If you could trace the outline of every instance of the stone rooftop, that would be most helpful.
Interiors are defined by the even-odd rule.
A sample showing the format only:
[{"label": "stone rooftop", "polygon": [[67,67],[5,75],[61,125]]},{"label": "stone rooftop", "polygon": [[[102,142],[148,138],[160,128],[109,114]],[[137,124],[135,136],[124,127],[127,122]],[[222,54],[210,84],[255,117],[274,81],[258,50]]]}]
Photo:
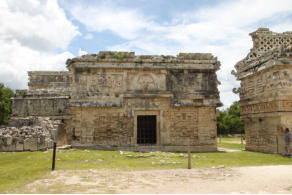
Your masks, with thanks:
[{"label": "stone rooftop", "polygon": [[66,63],[68,67],[69,66],[70,66],[74,63],[84,62],[93,63],[102,63],[106,62],[117,63],[141,63],[139,64],[148,63],[188,63],[197,64],[214,63],[218,63],[217,58],[212,55],[213,54],[207,53],[180,53],[176,56],[166,55],[135,55],[135,52],[125,52],[105,51],[101,51],[97,54],[91,54],[83,55],[79,57],[68,59]]}]

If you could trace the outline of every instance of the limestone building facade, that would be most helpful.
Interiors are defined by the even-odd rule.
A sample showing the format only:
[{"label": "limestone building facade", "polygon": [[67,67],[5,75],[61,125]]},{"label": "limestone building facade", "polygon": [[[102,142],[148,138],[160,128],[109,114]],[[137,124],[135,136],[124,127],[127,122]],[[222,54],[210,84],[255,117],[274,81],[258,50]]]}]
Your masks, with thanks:
[{"label": "limestone building facade", "polygon": [[284,153],[284,133],[281,128],[283,126],[292,129],[292,42],[292,32],[277,33],[273,32],[266,28],[260,28],[256,31],[250,34],[253,42],[253,46],[246,58],[240,61],[235,65],[236,71],[231,72],[241,81],[239,89],[233,91],[240,94],[240,102],[241,116],[245,122],[246,149],[256,151],[274,153]]},{"label": "limestone building facade", "polygon": [[75,147],[109,149],[150,150],[175,151],[186,151],[189,144],[192,151],[216,151],[216,107],[221,106],[217,86],[219,82],[215,73],[220,68],[220,63],[217,58],[207,53],[181,53],[177,56],[147,55],[137,55],[133,52],[108,52],[86,55],[66,60],[68,71],[60,72],[29,72],[29,90],[18,90],[13,100],[13,119],[30,116],[38,116],[49,117],[53,120],[63,121],[58,131],[60,139]]}]

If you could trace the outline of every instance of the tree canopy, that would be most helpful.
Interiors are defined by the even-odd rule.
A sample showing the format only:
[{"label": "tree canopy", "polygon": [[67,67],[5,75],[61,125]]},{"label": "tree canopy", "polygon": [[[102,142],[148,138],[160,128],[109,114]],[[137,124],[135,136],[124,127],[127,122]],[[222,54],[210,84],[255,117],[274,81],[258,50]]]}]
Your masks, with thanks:
[{"label": "tree canopy", "polygon": [[10,117],[12,104],[11,98],[13,94],[13,91],[9,88],[5,87],[4,84],[0,83],[0,125],[7,124]]},{"label": "tree canopy", "polygon": [[240,134],[244,133],[244,122],[240,117],[240,109],[239,102],[237,101],[235,101],[230,107],[225,110],[221,111],[219,111],[220,113],[218,118],[217,119],[217,128],[218,134]]}]

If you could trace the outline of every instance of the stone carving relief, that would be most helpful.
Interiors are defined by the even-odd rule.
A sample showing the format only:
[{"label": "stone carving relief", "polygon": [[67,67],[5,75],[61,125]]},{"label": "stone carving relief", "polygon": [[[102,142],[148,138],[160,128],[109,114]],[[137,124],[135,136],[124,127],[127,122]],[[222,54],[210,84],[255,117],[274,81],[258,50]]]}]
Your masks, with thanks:
[{"label": "stone carving relief", "polygon": [[240,77],[242,78],[259,71],[259,68],[265,68],[267,64],[265,62],[273,60],[278,60],[279,58],[287,56],[287,57],[291,56],[291,51],[292,41],[292,31],[289,31],[281,33],[276,33],[271,31],[267,28],[259,28],[254,32],[250,33],[253,43],[253,47],[245,58],[238,62],[235,66],[237,72],[232,73],[241,80]]},{"label": "stone carving relief", "polygon": [[276,137],[270,136],[260,137],[262,136],[246,136],[247,144],[250,145],[254,145],[263,147],[263,146],[276,144]]},{"label": "stone carving relief", "polygon": [[292,45],[292,37],[284,36],[275,36],[271,35],[273,36],[259,36],[252,41],[254,41],[254,45],[256,49],[256,51],[261,52],[265,52],[271,49],[279,47],[282,45],[289,46],[287,45]]},{"label": "stone carving relief", "polygon": [[274,102],[264,102],[262,103],[249,105],[241,106],[241,115],[244,115],[250,113],[260,113],[269,112],[273,112],[278,110],[278,105],[276,101],[272,101]]},{"label": "stone carving relief", "polygon": [[160,102],[156,101],[153,99],[148,98],[146,99],[128,99],[128,103],[126,104],[130,107],[135,108],[158,108],[160,104]]},{"label": "stone carving relief", "polygon": [[169,120],[170,124],[170,137],[179,138],[177,137],[183,138],[181,137],[198,138],[198,129],[197,125],[198,121],[198,115],[197,111],[188,112],[180,111],[173,111],[168,113]]},{"label": "stone carving relief", "polygon": [[162,78],[157,79],[157,75],[155,75],[152,73],[135,73],[137,74],[133,74],[128,77],[129,87],[130,90],[145,90],[143,91],[152,90],[156,90],[160,89],[159,87],[159,83],[161,79]]},{"label": "stone carving relief", "polygon": [[282,46],[286,47],[290,45],[292,45],[292,33],[290,32],[279,33],[275,33],[266,28],[259,28],[258,30],[250,34],[252,36],[253,44],[254,46],[249,54],[248,53],[247,59],[253,59],[258,57],[264,53],[265,53],[273,49],[278,48]]},{"label": "stone carving relief", "polygon": [[241,86],[238,90],[241,98],[244,98],[248,96],[259,95],[261,95],[267,91],[281,88],[290,87],[292,86],[292,78],[289,70],[275,70],[274,71],[266,72],[256,76],[246,79],[241,82]]},{"label": "stone carving relief", "polygon": [[278,71],[268,72],[265,75],[266,84],[265,87],[266,90],[277,88],[289,87],[292,86],[292,79],[290,75],[287,70],[276,70]]},{"label": "stone carving relief", "polygon": [[101,75],[103,76],[98,76],[97,83],[98,86],[104,88],[120,88],[122,85],[122,75]]},{"label": "stone carving relief", "polygon": [[137,81],[138,81],[138,83],[141,87],[142,88],[146,90],[149,89],[157,88],[154,81],[153,77],[149,74],[142,74],[144,75],[140,75]]},{"label": "stone carving relief", "polygon": [[265,122],[261,122],[257,119],[251,121],[248,119],[245,124],[246,138],[247,144],[250,145],[258,146],[263,147],[267,147],[267,145],[274,145],[276,142],[276,137],[271,130],[271,128],[273,128],[271,124],[269,126],[265,126],[264,123]]},{"label": "stone carving relief", "polygon": [[264,82],[263,81],[262,77],[259,77],[255,79],[255,84],[256,88],[255,86],[255,92],[256,94],[260,94],[264,92],[264,88],[266,83]]},{"label": "stone carving relief", "polygon": [[284,111],[292,111],[292,101],[281,101],[279,102],[280,108],[283,112]]},{"label": "stone carving relief", "polygon": [[67,75],[34,75],[30,77],[30,83],[37,84],[41,83],[58,82],[68,82],[69,80],[69,76]]},{"label": "stone carving relief", "polygon": [[269,112],[286,111],[292,111],[292,101],[274,101],[272,102],[264,102],[256,104],[248,105],[241,106],[241,114],[243,115],[251,113],[262,113]]},{"label": "stone carving relief", "polygon": [[[111,91],[117,91],[122,88],[123,76],[124,75],[118,74],[112,74],[110,75],[95,75],[87,77],[87,79],[88,91],[92,93],[93,92],[106,92],[110,90]],[[82,83],[82,78],[81,81]],[[97,95],[96,93],[95,95]]]},{"label": "stone carving relief", "polygon": [[110,114],[112,115],[106,114],[102,115],[102,114],[95,116],[95,118],[93,121],[93,141],[98,143],[101,144],[120,144],[120,142],[124,142],[125,144],[129,144],[129,137],[133,137],[133,119],[129,117],[123,116],[122,113],[116,113],[114,114]]}]

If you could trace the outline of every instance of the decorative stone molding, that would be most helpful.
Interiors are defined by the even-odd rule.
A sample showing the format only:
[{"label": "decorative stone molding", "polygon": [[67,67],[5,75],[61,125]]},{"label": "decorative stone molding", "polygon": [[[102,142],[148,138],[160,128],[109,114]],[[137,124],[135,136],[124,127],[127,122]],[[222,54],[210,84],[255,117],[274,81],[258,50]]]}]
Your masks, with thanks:
[{"label": "decorative stone molding", "polygon": [[259,28],[258,30],[250,34],[253,41],[253,47],[245,58],[237,63],[235,66],[236,71],[233,70],[232,73],[241,83],[239,88],[232,91],[240,94],[240,101],[241,117],[245,120],[246,149],[256,151],[276,153],[284,153],[284,133],[278,129],[281,125],[292,129],[292,42],[292,32],[275,33],[266,28]]},{"label": "decorative stone molding", "polygon": [[[67,138],[65,142],[75,147],[109,149],[147,150],[186,151],[188,141],[192,151],[216,151],[216,107],[221,106],[218,88],[220,83],[217,79],[216,72],[220,66],[220,62],[212,54],[192,53],[181,53],[176,56],[152,55],[137,55],[133,52],[120,52],[102,51],[97,54],[90,54],[66,60],[68,72],[29,72],[29,90],[18,90],[13,100],[13,115],[14,119],[26,116],[45,116],[63,121],[60,133]],[[147,142],[150,138],[153,142]],[[146,144],[140,140],[146,140]],[[143,125],[138,127],[138,123]]]}]

